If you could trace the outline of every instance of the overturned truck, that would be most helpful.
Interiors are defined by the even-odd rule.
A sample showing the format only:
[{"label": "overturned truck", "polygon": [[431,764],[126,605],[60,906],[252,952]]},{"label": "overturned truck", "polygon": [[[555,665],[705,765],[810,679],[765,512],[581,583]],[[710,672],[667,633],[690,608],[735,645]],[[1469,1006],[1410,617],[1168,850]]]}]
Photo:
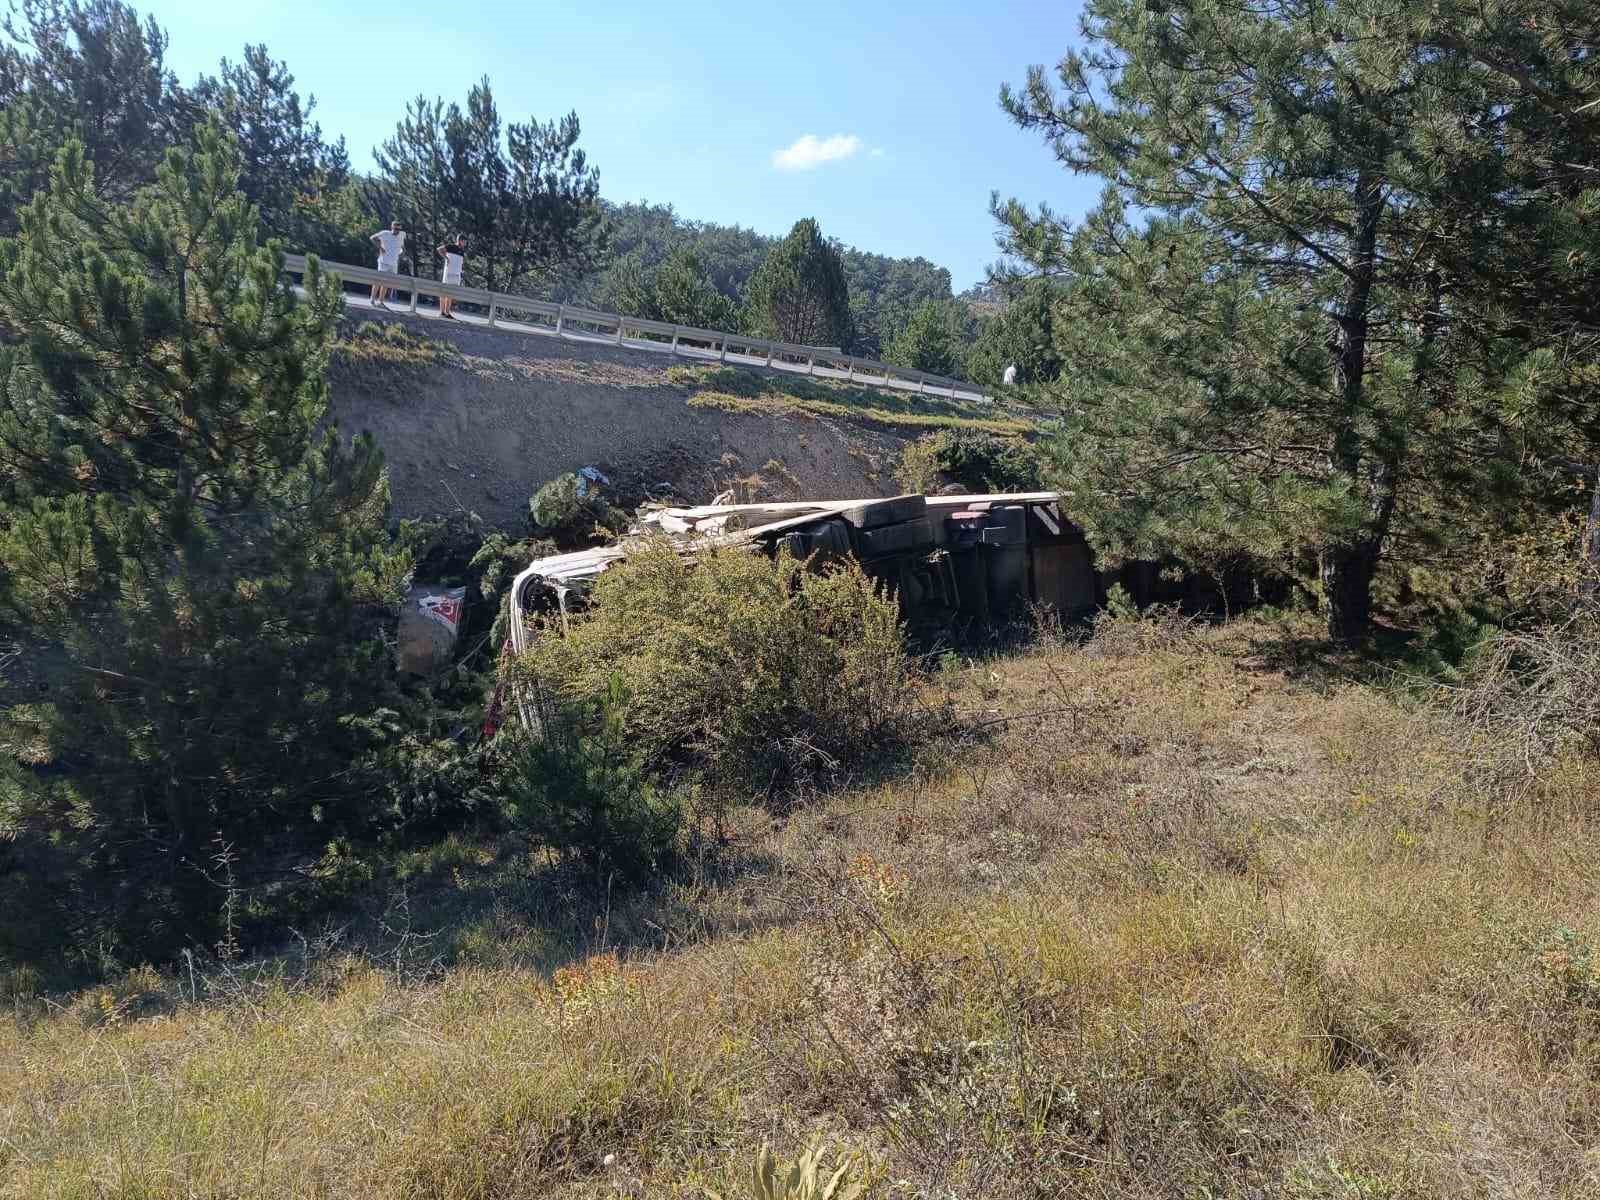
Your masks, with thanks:
[{"label": "overturned truck", "polygon": [[[1033,605],[1046,606],[1069,618],[1092,612],[1102,597],[1092,552],[1081,531],[1064,516],[1059,492],[942,496],[905,495],[888,499],[665,507],[652,510],[642,518],[642,532],[659,532],[678,539],[687,555],[705,546],[738,547],[773,555],[785,551],[818,564],[848,555],[895,594],[910,628],[928,634],[963,624],[1006,620]],[[537,613],[566,615],[581,607],[593,578],[629,554],[639,541],[634,537],[612,545],[538,559],[516,577],[510,595],[511,646],[518,655],[527,649]]]}]

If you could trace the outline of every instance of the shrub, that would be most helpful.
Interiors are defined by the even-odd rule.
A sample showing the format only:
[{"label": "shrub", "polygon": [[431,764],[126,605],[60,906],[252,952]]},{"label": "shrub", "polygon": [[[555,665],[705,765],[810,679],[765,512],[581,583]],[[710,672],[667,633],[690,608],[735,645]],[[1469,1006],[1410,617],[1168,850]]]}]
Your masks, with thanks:
[{"label": "shrub", "polygon": [[1567,754],[1600,755],[1600,691],[1594,684],[1600,676],[1600,604],[1579,605],[1564,623],[1526,632],[1502,631],[1478,649],[1468,665],[1464,685],[1453,691],[1456,713],[1485,734],[1480,740],[1491,775],[1505,783],[1515,778],[1531,784],[1541,767]]},{"label": "shrub", "polygon": [[980,431],[953,429],[925,435],[905,449],[895,477],[908,492],[931,492],[951,482],[973,492],[1021,492],[1039,490],[1044,484],[1043,463],[1035,449],[1025,441]]},{"label": "shrub", "polygon": [[652,541],[597,579],[589,612],[564,633],[553,627],[536,640],[522,666],[567,703],[593,702],[622,680],[622,727],[652,770],[683,762],[704,770],[710,781],[751,787],[766,792],[854,767],[906,735],[915,682],[893,598],[880,593],[855,564],[840,564],[816,574],[786,555],[776,561],[736,550],[708,551],[686,559],[666,538]]},{"label": "shrub", "polygon": [[656,871],[671,855],[681,820],[678,804],[646,776],[639,751],[629,743],[624,721],[627,697],[621,678],[613,674],[601,695],[567,703],[545,690],[536,702],[542,707],[540,736],[525,743],[506,783],[504,806],[508,820],[554,850],[574,853],[594,868],[597,879],[613,873],[635,880]]},{"label": "shrub", "polygon": [[769,1146],[764,1144],[752,1164],[746,1190],[738,1194],[753,1200],[857,1200],[864,1195],[864,1185],[853,1177],[853,1163],[847,1159],[830,1174],[824,1169],[825,1147],[817,1143],[800,1156],[787,1172],[781,1170]]},{"label": "shrub", "polygon": [[590,542],[597,532],[617,532],[622,526],[620,515],[600,495],[594,486],[574,473],[567,473],[550,480],[537,491],[530,501],[530,516],[538,533],[551,539],[563,550],[578,548]]}]

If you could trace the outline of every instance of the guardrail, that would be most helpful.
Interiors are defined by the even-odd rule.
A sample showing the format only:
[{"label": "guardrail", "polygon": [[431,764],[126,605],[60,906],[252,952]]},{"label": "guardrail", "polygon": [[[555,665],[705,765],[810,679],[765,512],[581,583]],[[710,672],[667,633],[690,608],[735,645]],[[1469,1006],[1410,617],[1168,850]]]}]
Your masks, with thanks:
[{"label": "guardrail", "polygon": [[[705,360],[729,361],[919,393],[982,401],[991,399],[971,384],[883,362],[844,354],[841,349],[777,342],[740,333],[676,325],[436,281],[335,262],[321,262],[322,270],[340,276],[345,283],[379,284],[409,295],[409,305],[395,304],[404,311],[419,313],[418,297],[449,298],[485,308],[488,326],[509,331],[616,345]],[[307,256],[286,254],[284,271],[303,278]]]}]

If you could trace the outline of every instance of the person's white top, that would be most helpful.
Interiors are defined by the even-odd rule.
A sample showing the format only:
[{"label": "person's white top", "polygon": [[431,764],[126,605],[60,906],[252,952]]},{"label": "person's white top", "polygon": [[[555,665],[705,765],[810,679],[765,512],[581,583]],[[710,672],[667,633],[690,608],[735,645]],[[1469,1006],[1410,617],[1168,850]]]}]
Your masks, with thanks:
[{"label": "person's white top", "polygon": [[444,266],[442,282],[449,284],[461,284],[464,256],[447,250],[444,256]]},{"label": "person's white top", "polygon": [[379,246],[378,270],[391,271],[397,269],[399,257],[406,239],[406,233],[383,230],[376,235]]},{"label": "person's white top", "polygon": [[1011,364],[1005,369],[1003,377],[1003,383],[1007,386],[1011,386],[1015,385],[1017,374],[1017,369],[1015,364]]}]

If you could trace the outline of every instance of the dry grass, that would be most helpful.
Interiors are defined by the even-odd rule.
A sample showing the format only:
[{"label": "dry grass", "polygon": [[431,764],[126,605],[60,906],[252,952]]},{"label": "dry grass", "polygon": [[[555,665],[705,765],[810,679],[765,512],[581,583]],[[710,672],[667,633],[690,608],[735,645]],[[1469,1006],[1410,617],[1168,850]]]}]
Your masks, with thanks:
[{"label": "dry grass", "polygon": [[893,782],[819,798],[782,822],[751,809],[699,871],[654,895],[585,906],[502,849],[449,844],[410,881],[445,898],[411,915],[440,925],[453,903],[459,923],[427,944],[446,969],[407,971],[403,959],[321,955],[299,983],[239,985],[230,998],[173,1001],[186,985],[145,976],[46,1013],[23,1002],[0,1032],[0,1195],[325,1197],[704,1196],[770,1140],[787,1154],[818,1136],[863,1159],[870,1196],[1257,1198],[1280,1200],[1471,1197],[1575,1199],[1600,1194],[1600,784],[1594,763],[1566,756],[1543,767],[1536,796],[1488,797],[1461,762],[1456,721],[1359,685],[1311,692],[1253,658],[1248,628],[1113,625],[1089,644],[945,665],[937,676],[969,718]]},{"label": "dry grass", "polygon": [[666,372],[671,382],[691,389],[689,405],[731,411],[834,418],[900,431],[919,431],[961,428],[1012,436],[1033,432],[1035,423],[994,404],[888,390],[837,381],[778,376],[735,367],[673,366]]},{"label": "dry grass", "polygon": [[335,345],[335,358],[354,363],[405,366],[426,366],[461,361],[461,352],[450,343],[412,332],[404,324],[364,321],[352,331],[348,331]]}]

